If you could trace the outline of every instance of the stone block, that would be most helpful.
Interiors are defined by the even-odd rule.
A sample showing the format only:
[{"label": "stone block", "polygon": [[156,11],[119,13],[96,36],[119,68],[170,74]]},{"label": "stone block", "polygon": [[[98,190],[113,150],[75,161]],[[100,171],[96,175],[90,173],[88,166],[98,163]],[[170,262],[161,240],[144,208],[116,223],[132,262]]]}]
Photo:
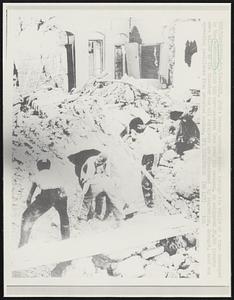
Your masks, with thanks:
[{"label": "stone block", "polygon": [[149,259],[159,255],[163,253],[164,251],[164,247],[162,246],[158,247],[157,247],[149,249],[144,250],[141,254],[142,258],[147,259]]}]

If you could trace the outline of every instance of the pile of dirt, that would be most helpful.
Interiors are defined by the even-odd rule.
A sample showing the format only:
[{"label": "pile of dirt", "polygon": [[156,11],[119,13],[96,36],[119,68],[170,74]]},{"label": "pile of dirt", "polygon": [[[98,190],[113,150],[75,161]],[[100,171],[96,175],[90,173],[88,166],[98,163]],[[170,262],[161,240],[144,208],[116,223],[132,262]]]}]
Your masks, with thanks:
[{"label": "pile of dirt", "polygon": [[[129,121],[129,117],[137,116],[155,121],[150,125],[161,136],[165,145],[161,163],[155,178],[156,184],[160,189],[165,201],[171,206],[166,213],[173,214],[180,213],[197,221],[199,216],[199,201],[198,184],[192,179],[196,165],[195,159],[200,156],[196,152],[193,158],[185,155],[184,161],[179,160],[174,150],[175,135],[170,133],[169,129],[173,122],[169,118],[171,100],[168,90],[161,91],[155,90],[144,90],[135,82],[107,81],[100,79],[89,81],[81,91],[74,90],[69,94],[57,88],[46,87],[27,95],[16,94],[14,101],[12,152],[13,166],[13,192],[12,204],[14,208],[12,217],[13,223],[13,239],[17,248],[21,216],[26,206],[25,202],[30,186],[29,174],[35,173],[35,162],[44,152],[48,152],[66,168],[66,177],[70,179],[69,210],[72,236],[77,236],[81,230],[88,230],[89,223],[81,225],[77,219],[77,203],[80,197],[80,191],[74,171],[74,167],[67,160],[68,155],[75,153],[86,148],[97,148],[105,145],[106,137],[116,132],[116,128],[121,132]],[[198,276],[198,272],[190,272],[196,262],[194,259],[190,259],[188,252],[197,252],[195,246],[188,243],[186,238],[182,237],[183,247],[176,245],[176,253],[172,254],[176,237],[168,241],[157,241],[152,249],[145,249],[129,256],[137,256],[128,261],[130,258],[124,257],[113,264],[105,263],[109,268],[97,267],[95,259],[88,264],[84,263],[85,268],[90,265],[89,270],[83,273],[97,273],[96,269],[101,269],[102,274],[109,276],[124,276],[130,266],[136,265],[135,274],[160,274],[170,278],[174,276],[187,277]],[[59,239],[59,221],[56,212],[52,210],[38,220],[32,233],[32,239],[39,239],[41,234],[41,240]],[[49,276],[48,266],[20,273],[22,277]],[[102,223],[106,226],[113,226],[111,217]],[[94,219],[92,230],[98,230]],[[173,258],[173,256],[180,254],[181,260]],[[111,123],[115,124],[116,117],[116,127],[110,128]],[[160,200],[156,198],[156,202],[160,208]],[[159,253],[148,257],[147,253]],[[162,214],[162,209],[158,209],[158,214]],[[164,250],[161,254],[158,247]],[[75,268],[75,273],[79,269]]]},{"label": "pile of dirt", "polygon": [[81,278],[91,278],[95,279],[102,278],[115,277],[136,278],[143,277],[155,279],[172,278],[199,278],[199,262],[197,250],[197,240],[193,234],[186,234],[188,235],[179,236],[163,240],[157,241],[143,248],[135,249],[135,251],[131,251],[127,250],[110,255],[99,254],[90,258],[74,260],[64,273],[65,278],[71,278],[78,281]]}]

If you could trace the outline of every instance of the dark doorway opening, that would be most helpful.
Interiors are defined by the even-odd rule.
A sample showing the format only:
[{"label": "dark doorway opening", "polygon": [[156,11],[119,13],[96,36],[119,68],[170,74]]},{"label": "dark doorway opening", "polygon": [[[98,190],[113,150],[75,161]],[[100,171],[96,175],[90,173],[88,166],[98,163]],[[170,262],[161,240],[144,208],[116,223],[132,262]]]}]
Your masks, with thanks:
[{"label": "dark doorway opening", "polygon": [[70,91],[74,88],[76,87],[76,78],[75,59],[75,38],[73,34],[69,32],[66,32],[67,36],[67,44],[65,45],[67,53],[67,67],[68,85],[68,91]]},{"label": "dark doorway opening", "polygon": [[142,45],[141,48],[141,78],[152,79],[158,79],[159,77],[159,71],[160,51],[160,45]]},{"label": "dark doorway opening", "polygon": [[123,54],[122,47],[120,46],[115,46],[115,79],[121,79],[123,76]]}]

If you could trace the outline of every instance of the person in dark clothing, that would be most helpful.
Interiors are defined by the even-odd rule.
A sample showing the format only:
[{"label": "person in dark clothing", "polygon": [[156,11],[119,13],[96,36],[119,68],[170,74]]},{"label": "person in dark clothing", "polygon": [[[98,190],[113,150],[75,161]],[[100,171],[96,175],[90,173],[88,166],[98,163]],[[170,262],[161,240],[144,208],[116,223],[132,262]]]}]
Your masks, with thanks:
[{"label": "person in dark clothing", "polygon": [[[69,155],[68,157],[69,161],[73,163],[75,166],[75,173],[78,178],[79,184],[82,189],[83,189],[85,183],[81,175],[82,172],[87,172],[88,167],[86,163],[87,160],[92,157],[96,157],[101,153],[99,150],[95,149],[86,149],[77,153]],[[95,210],[94,212],[93,210],[93,206],[91,205],[91,201],[87,200],[87,208],[86,206],[87,212],[87,218],[88,220],[92,218],[93,218],[95,214],[97,217],[102,219],[101,214],[102,216],[102,211],[105,209],[103,208],[107,195],[104,193],[99,193],[101,194],[97,195],[95,203],[96,203]]]},{"label": "person in dark clothing", "polygon": [[192,149],[197,145],[199,145],[200,137],[200,133],[199,129],[196,124],[193,120],[193,114],[194,110],[193,108],[190,112],[183,114],[180,118],[180,122],[178,130],[176,136],[176,143],[175,143],[177,155],[178,153],[181,157],[183,155],[184,151]]},{"label": "person in dark clothing", "polygon": [[[49,159],[44,160],[38,160],[37,165],[38,172],[32,178],[32,184],[26,203],[27,203],[27,207],[22,216],[20,239],[18,247],[21,247],[28,243],[32,228],[36,220],[40,217],[52,207],[56,209],[59,215],[60,219],[60,230],[62,239],[68,239],[70,236],[70,230],[69,219],[67,211],[67,197],[65,191],[63,187],[63,183],[61,178],[51,166],[51,163]],[[52,272],[52,276],[61,276],[62,273],[66,265],[70,264],[70,261],[58,264]],[[36,188],[40,188],[41,192],[36,196],[35,200],[31,204],[31,200],[36,189]]]}]

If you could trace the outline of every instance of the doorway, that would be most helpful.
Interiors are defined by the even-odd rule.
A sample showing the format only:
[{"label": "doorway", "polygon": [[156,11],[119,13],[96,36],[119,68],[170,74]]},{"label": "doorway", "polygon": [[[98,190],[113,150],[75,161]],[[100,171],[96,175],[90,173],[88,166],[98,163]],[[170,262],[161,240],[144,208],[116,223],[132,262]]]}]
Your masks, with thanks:
[{"label": "doorway", "polygon": [[158,79],[159,77],[159,71],[160,51],[160,46],[159,44],[157,45],[142,45],[141,48],[141,78],[152,79]]},{"label": "doorway", "polygon": [[75,59],[75,36],[70,32],[66,32],[67,36],[67,44],[65,44],[67,55],[67,67],[68,85],[68,92],[69,92],[74,88],[76,87],[76,78]]},{"label": "doorway", "polygon": [[88,42],[89,60],[89,76],[91,77],[95,77],[100,75],[103,71],[103,40],[89,40]]},{"label": "doorway", "polygon": [[114,54],[115,60],[115,79],[121,79],[123,76],[123,71],[124,73],[123,66],[124,68],[123,64],[124,62],[123,55],[122,46],[118,45],[118,47],[116,44],[115,49],[115,56]]}]

